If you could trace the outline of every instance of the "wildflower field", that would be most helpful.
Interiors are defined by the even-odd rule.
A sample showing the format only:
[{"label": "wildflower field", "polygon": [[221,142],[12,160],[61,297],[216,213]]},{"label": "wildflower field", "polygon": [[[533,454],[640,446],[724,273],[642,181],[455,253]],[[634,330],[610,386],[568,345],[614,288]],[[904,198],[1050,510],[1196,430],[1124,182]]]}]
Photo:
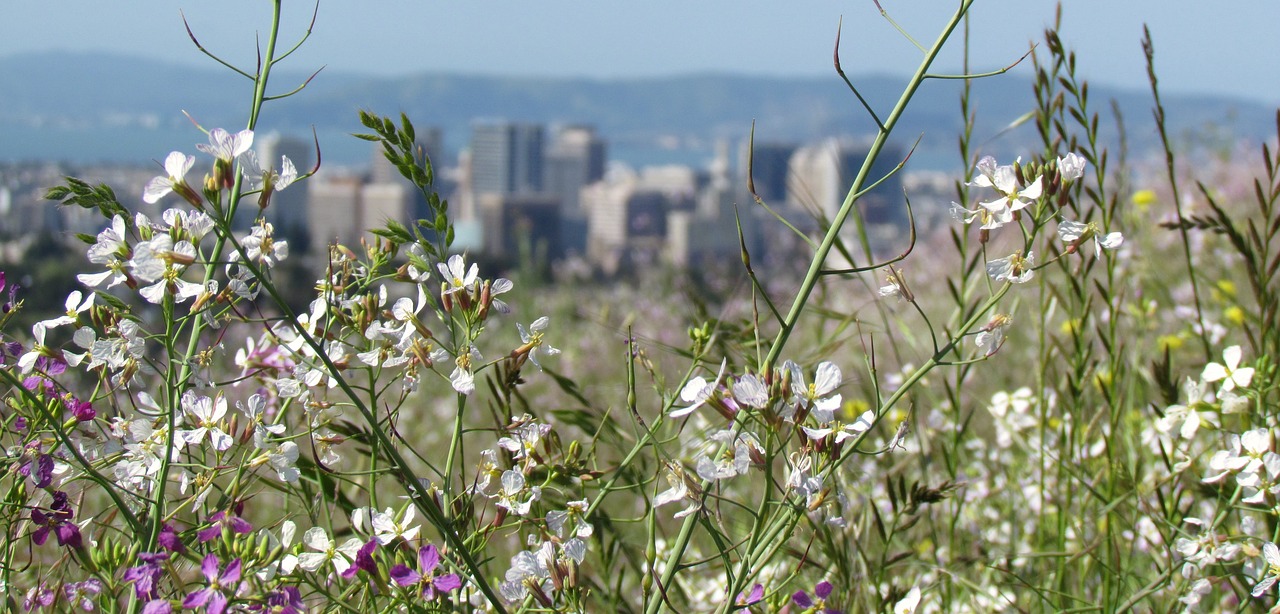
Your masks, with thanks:
[{"label": "wildflower field", "polygon": [[[268,79],[288,51],[275,22],[266,27],[258,66],[239,68],[254,84],[244,127],[194,127],[191,151],[157,152],[164,169],[144,187],[145,202],[166,204],[163,216],[148,218],[107,188],[72,178],[48,190],[50,205],[100,212],[102,232],[82,236],[84,257],[62,313],[25,313],[19,271],[0,272],[0,379],[3,383],[0,584],[10,611],[206,612],[1134,612],[1275,610],[1280,589],[1280,455],[1275,451],[1280,347],[1280,162],[1275,141],[1221,160],[1187,164],[1165,133],[1154,46],[1144,40],[1164,160],[1138,169],[1098,136],[1114,116],[1096,100],[1052,28],[1030,55],[1038,105],[1027,115],[1041,142],[1014,161],[985,157],[972,130],[959,133],[952,223],[923,235],[912,225],[887,258],[845,238],[863,236],[858,198],[881,179],[869,171],[905,109],[938,78],[1000,78],[1000,74],[938,75],[930,67],[943,43],[961,45],[967,0],[923,51],[919,70],[892,108],[865,107],[878,129],[874,146],[837,215],[801,239],[809,258],[790,271],[757,270],[745,243],[734,274],[714,292],[659,271],[613,288],[576,280],[548,286],[525,272],[488,271],[454,248],[453,220],[409,119],[359,110],[366,134],[428,201],[432,215],[411,226],[390,223],[361,245],[330,245],[327,265],[303,299],[283,292],[273,273],[290,252],[263,218],[249,234],[230,231],[237,210],[268,211],[274,196],[317,170],[255,158],[254,132],[271,127],[273,95],[307,96]],[[955,109],[972,127],[975,112],[965,95]],[[190,172],[199,157],[213,166],[204,177]]]}]

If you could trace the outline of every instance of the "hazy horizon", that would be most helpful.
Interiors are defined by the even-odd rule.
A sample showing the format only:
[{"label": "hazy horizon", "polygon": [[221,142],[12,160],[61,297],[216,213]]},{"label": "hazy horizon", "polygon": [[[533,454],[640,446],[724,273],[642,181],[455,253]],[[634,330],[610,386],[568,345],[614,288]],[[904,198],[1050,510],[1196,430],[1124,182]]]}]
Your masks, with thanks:
[{"label": "hazy horizon", "polygon": [[[834,77],[830,58],[837,25],[843,19],[842,60],[847,73],[902,75],[912,72],[921,54],[882,17],[870,0],[847,3],[825,0],[786,4],[754,5],[725,0],[685,3],[667,0],[639,5],[580,4],[554,0],[534,4],[511,0],[443,7],[404,0],[385,0],[372,12],[367,4],[321,4],[311,39],[280,68],[293,71],[325,70],[390,77],[429,73],[595,79],[602,80],[706,74],[787,77]],[[1162,89],[1171,93],[1219,94],[1280,105],[1280,40],[1270,31],[1280,20],[1280,4],[1271,0],[1243,0],[1227,11],[1209,4],[1188,2],[1076,0],[1063,8],[1061,37],[1078,55],[1080,76],[1098,84],[1135,88],[1147,88],[1140,41],[1143,22],[1151,26]],[[130,3],[107,6],[88,0],[66,0],[55,3],[27,3],[0,8],[0,59],[44,51],[107,53],[187,65],[217,67],[189,42],[178,7],[168,3]],[[1054,18],[1055,3],[995,0],[974,2],[971,25],[971,67],[976,72],[998,69],[1018,59]],[[224,3],[180,7],[203,46],[237,64],[253,66],[255,35],[269,26],[269,3],[259,3],[245,15]],[[881,0],[889,15],[927,47],[955,6],[952,0],[925,0],[909,3]],[[312,17],[312,5],[297,11],[286,5],[279,49],[288,49],[305,30]],[[956,71],[961,64],[959,31],[935,64],[937,72]],[[1029,60],[1013,72],[1030,74]]]}]

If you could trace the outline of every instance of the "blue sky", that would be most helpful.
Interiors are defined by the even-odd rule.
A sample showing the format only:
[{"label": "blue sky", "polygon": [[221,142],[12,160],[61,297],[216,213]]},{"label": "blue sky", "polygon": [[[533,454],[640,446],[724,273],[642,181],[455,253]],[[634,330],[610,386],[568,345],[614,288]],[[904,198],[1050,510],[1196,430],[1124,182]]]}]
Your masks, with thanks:
[{"label": "blue sky", "polygon": [[[837,20],[844,19],[844,61],[847,72],[908,73],[920,55],[878,12],[873,1],[654,0],[622,3],[582,0],[488,0],[480,2],[409,0],[324,0],[313,35],[288,66],[301,71],[318,67],[392,75],[428,71],[517,75],[588,76],[602,78],[665,75],[705,71],[777,75],[828,75]],[[1280,106],[1280,39],[1274,32],[1280,21],[1280,3],[1275,0],[1198,1],[1182,0],[1066,0],[1061,36],[1078,55],[1081,74],[1093,82],[1147,88],[1140,43],[1143,22],[1152,28],[1162,86],[1169,92],[1222,93]],[[51,49],[122,53],[179,63],[211,65],[188,43],[179,14],[181,8],[204,45],[236,61],[252,64],[255,33],[266,30],[270,4],[267,0],[207,2],[48,0],[40,2],[4,2],[0,7],[0,57]],[[973,60],[976,69],[992,69],[1015,61],[1052,20],[1056,4],[1047,0],[977,0],[972,16]],[[957,0],[880,0],[886,11],[923,44],[929,44]],[[291,0],[286,3],[285,40],[299,37],[311,16],[312,4]],[[937,67],[950,70],[959,66],[958,38]]]}]

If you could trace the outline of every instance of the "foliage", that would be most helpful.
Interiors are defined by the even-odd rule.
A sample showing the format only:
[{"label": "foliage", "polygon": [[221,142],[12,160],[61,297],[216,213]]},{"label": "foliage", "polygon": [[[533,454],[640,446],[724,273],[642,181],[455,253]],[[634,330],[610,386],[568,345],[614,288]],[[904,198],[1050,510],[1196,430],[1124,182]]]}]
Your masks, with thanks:
[{"label": "foliage", "polygon": [[[1166,187],[1157,188],[1099,139],[1101,118],[1054,28],[1034,55],[1036,109],[1029,115],[1043,148],[1007,165],[980,154],[968,95],[961,97],[960,152],[971,172],[956,181],[955,223],[927,240],[948,249],[916,254],[914,224],[899,256],[875,262],[857,209],[882,146],[919,89],[932,80],[1000,74],[931,74],[932,59],[966,17],[965,1],[923,56],[919,71],[890,110],[874,108],[835,66],[878,129],[871,153],[820,237],[800,235],[813,257],[784,293],[763,280],[742,240],[749,298],[648,283],[609,297],[579,298],[566,289],[519,288],[452,251],[453,223],[410,120],[359,112],[365,135],[425,197],[431,216],[411,226],[390,222],[359,245],[334,245],[306,301],[280,279],[290,251],[268,220],[273,195],[316,173],[257,159],[250,148],[266,102],[303,91],[268,95],[281,9],[279,0],[264,54],[254,72],[227,66],[254,83],[246,130],[206,130],[213,169],[199,181],[187,181],[194,157],[173,151],[143,199],[173,204],[158,220],[134,212],[109,189],[70,178],[48,198],[101,213],[107,226],[85,240],[88,265],[60,313],[19,328],[23,292],[10,291],[0,317],[4,517],[0,572],[9,608],[161,612],[183,609],[223,611],[1034,611],[1218,609],[1275,602],[1280,457],[1274,450],[1277,390],[1280,160],[1267,144],[1247,199],[1199,181],[1196,196],[1183,198],[1184,177],[1166,137]],[[233,234],[230,223],[241,206],[259,207],[253,231]],[[1159,128],[1164,129],[1150,37],[1145,41]],[[628,316],[612,335],[599,334],[588,313],[614,326],[618,309]],[[1162,222],[1150,219],[1164,197],[1177,215]]]}]

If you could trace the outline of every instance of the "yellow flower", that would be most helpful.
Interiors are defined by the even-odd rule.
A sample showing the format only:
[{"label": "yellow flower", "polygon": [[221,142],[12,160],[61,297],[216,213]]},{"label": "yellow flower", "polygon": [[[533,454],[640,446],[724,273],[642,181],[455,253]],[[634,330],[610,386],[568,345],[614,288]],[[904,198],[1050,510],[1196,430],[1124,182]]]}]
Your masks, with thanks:
[{"label": "yellow flower", "polygon": [[1148,189],[1143,189],[1135,192],[1132,197],[1132,202],[1139,210],[1144,212],[1152,205],[1156,203],[1157,199],[1156,193],[1152,190]]},{"label": "yellow flower", "polygon": [[1224,318],[1238,326],[1243,324],[1245,320],[1245,313],[1239,306],[1231,306],[1224,311]]}]

